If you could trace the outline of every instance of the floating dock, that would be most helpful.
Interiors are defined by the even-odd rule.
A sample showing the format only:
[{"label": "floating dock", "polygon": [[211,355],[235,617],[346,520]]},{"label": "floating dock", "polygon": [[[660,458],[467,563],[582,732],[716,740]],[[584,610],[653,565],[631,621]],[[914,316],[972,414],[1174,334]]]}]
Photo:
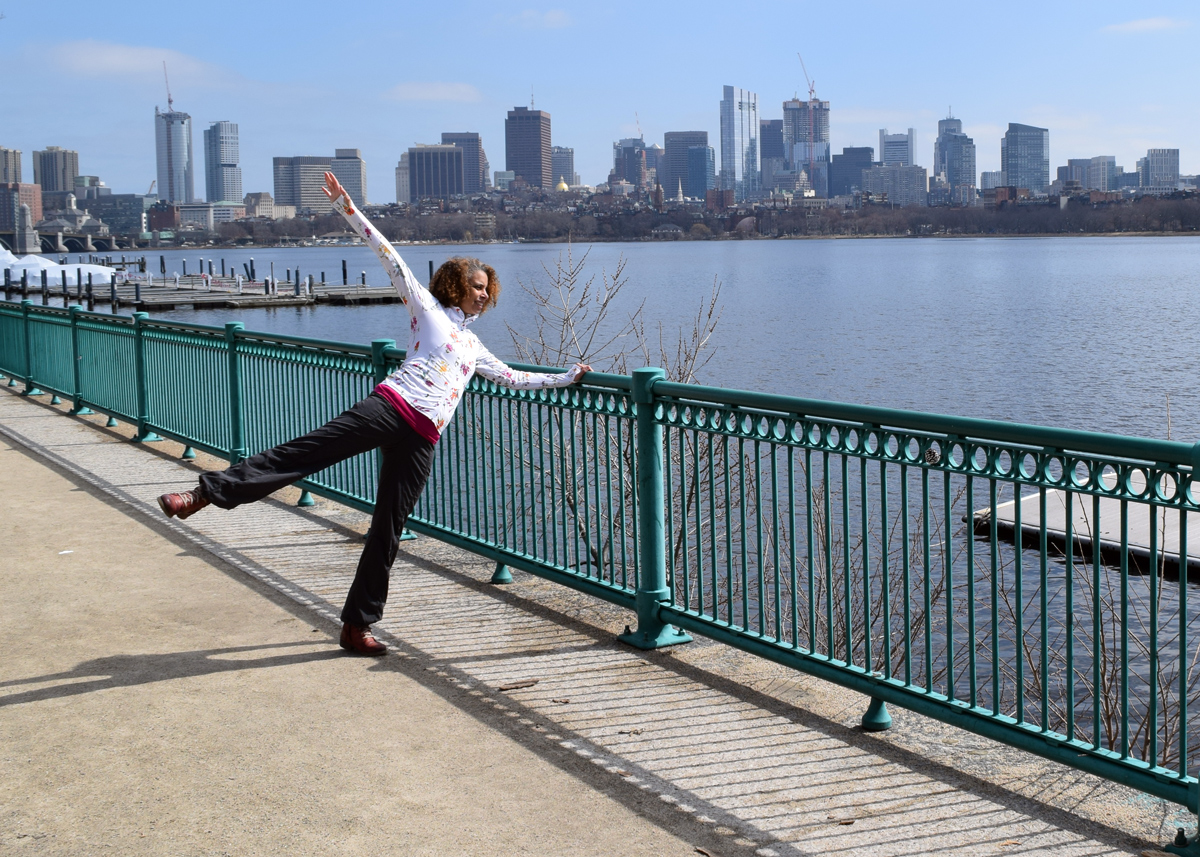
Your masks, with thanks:
[{"label": "floating dock", "polygon": [[375,286],[360,284],[339,285],[320,283],[301,282],[298,290],[294,282],[278,282],[273,294],[265,281],[242,281],[240,286],[235,278],[193,276],[154,278],[148,281],[127,280],[116,284],[115,295],[111,282],[93,283],[89,294],[89,288],[68,284],[65,296],[62,285],[50,283],[44,294],[39,283],[36,288],[31,283],[26,297],[16,285],[3,293],[6,300],[27,299],[50,306],[84,305],[90,309],[106,305],[116,311],[121,308],[152,313],[180,309],[274,307],[322,304],[336,305],[387,304],[400,302],[398,293],[393,285]]},{"label": "floating dock", "polygon": [[[1101,497],[1099,501],[1099,526],[1094,525],[1094,495],[1072,491],[1071,528],[1076,559],[1091,562],[1096,548],[1105,564],[1119,565],[1121,553],[1121,499]],[[1129,502],[1126,540],[1131,572],[1148,573],[1151,561],[1151,506],[1138,502]],[[1180,563],[1180,512],[1155,506],[1155,528],[1157,532],[1157,561],[1164,574],[1178,576]],[[1049,543],[1065,554],[1067,539],[1067,492],[1059,489],[1047,489],[1045,527]],[[1040,495],[1036,492],[1020,498],[1020,526],[1023,548],[1036,550],[1040,547],[1041,519]],[[1189,579],[1200,579],[1200,513],[1188,512],[1186,569]],[[1011,542],[1015,541],[1017,510],[1017,500],[997,505],[995,510],[997,530],[1000,537]],[[987,536],[990,531],[992,513],[989,506],[973,512],[973,529],[976,536]]]}]

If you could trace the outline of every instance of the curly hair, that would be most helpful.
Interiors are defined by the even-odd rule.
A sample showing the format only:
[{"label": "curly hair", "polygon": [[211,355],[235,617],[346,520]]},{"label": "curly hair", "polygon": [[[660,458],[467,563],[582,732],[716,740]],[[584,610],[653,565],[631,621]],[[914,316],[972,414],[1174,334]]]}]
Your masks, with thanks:
[{"label": "curly hair", "polygon": [[488,297],[483,312],[495,306],[498,300],[501,288],[496,272],[492,267],[483,263],[478,258],[460,257],[453,257],[441,265],[434,274],[428,290],[444,307],[460,306],[468,294],[468,285],[475,272],[482,271],[486,274],[488,281]]}]

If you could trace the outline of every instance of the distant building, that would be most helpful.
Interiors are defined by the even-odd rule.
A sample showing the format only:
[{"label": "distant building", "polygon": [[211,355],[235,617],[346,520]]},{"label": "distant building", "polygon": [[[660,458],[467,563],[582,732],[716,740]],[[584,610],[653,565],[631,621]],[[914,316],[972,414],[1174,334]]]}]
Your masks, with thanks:
[{"label": "distant building", "polygon": [[242,200],[246,211],[246,216],[251,218],[258,217],[275,219],[275,202],[271,194],[264,192],[247,193]]},{"label": "distant building", "polygon": [[322,190],[325,183],[324,173],[332,170],[332,158],[324,156],[273,157],[274,196],[275,204],[294,205],[298,213],[309,212],[321,214],[332,212],[332,207]]},{"label": "distant building", "polygon": [[455,145],[435,145],[418,145],[408,150],[410,200],[415,202],[425,199],[447,199],[464,194],[465,181],[464,170],[464,149]]},{"label": "distant building", "polygon": [[997,187],[1005,186],[1004,175],[1003,171],[985,171],[980,174],[980,191],[991,190]]},{"label": "distant building", "polygon": [[1090,159],[1088,165],[1086,182],[1084,184],[1085,188],[1106,192],[1116,189],[1117,183],[1116,178],[1119,169],[1116,164],[1115,156],[1097,156]]},{"label": "distant building", "polygon": [[708,148],[708,133],[704,131],[669,131],[664,134],[664,153],[658,179],[668,197],[674,197],[681,185],[685,196],[703,197],[703,191],[693,195],[689,178],[689,148],[694,147]]},{"label": "distant building", "polygon": [[34,150],[33,155],[34,183],[40,186],[43,192],[73,192],[75,178],[79,173],[78,151],[66,150],[56,146],[50,146],[43,150]]},{"label": "distant building", "polygon": [[158,200],[157,195],[129,194],[109,194],[81,197],[77,201],[77,206],[108,225],[111,233],[127,235],[147,231],[147,212]]},{"label": "distant building", "polygon": [[14,231],[19,221],[19,210],[21,205],[28,205],[31,215],[31,223],[37,223],[43,219],[43,209],[41,188],[36,184],[13,182],[2,182],[0,186],[0,231]]},{"label": "distant building", "polygon": [[441,134],[441,144],[446,145],[455,145],[463,150],[464,189],[463,193],[470,195],[482,193],[487,190],[490,166],[482,146],[480,134],[472,132],[451,132]]},{"label": "distant building", "polygon": [[191,203],[195,201],[194,188],[193,140],[190,114],[176,111],[161,112],[155,107],[157,178],[157,188],[160,199],[172,203]]},{"label": "distant building", "polygon": [[505,124],[506,144],[506,169],[523,178],[531,186],[550,190],[553,186],[551,151],[551,118],[548,112],[522,107],[516,107],[508,112]]},{"label": "distant building", "polygon": [[239,164],[239,145],[238,124],[227,121],[216,121],[204,132],[206,199],[210,202],[237,201],[243,197],[241,170]]},{"label": "distant building", "polygon": [[552,174],[556,183],[561,180],[570,186],[576,186],[581,184],[579,176],[574,169],[574,148],[553,146],[551,150]]},{"label": "distant building", "polygon": [[906,134],[889,134],[886,128],[879,130],[879,161],[883,165],[911,166],[915,164],[915,133],[913,128],[909,128]]},{"label": "distant building", "polygon": [[1081,188],[1088,188],[1088,174],[1091,164],[1091,159],[1069,159],[1066,166],[1058,167],[1056,171],[1056,180],[1064,185],[1069,182],[1078,182]]},{"label": "distant building", "polygon": [[759,129],[761,188],[769,191],[775,187],[775,175],[784,172],[787,168],[783,132],[783,119],[759,119]]},{"label": "distant building", "polygon": [[[335,156],[330,165],[330,170],[345,189],[353,203],[360,207],[368,204],[366,168],[359,149],[335,149]],[[324,179],[322,175],[322,184]]]},{"label": "distant building", "polygon": [[1001,142],[1001,170],[1005,176],[1005,186],[1027,188],[1031,193],[1042,194],[1049,184],[1049,130],[1011,122]]},{"label": "distant building", "polygon": [[647,187],[654,187],[659,180],[659,172],[664,161],[664,156],[665,150],[656,144],[653,144],[645,148],[646,182]]},{"label": "distant building", "polygon": [[938,122],[938,135],[935,141],[933,174],[944,182],[950,205],[975,205],[976,193],[976,153],[974,141],[962,132],[961,120],[951,117]]},{"label": "distant building", "polygon": [[715,154],[713,148],[707,145],[695,145],[687,148],[687,170],[684,185],[685,196],[695,199],[706,199],[708,192],[716,189],[716,177]]},{"label": "distant building", "polygon": [[829,171],[828,193],[830,198],[840,196],[847,196],[862,188],[862,172],[873,167],[874,151],[873,147],[843,147],[841,155],[833,155]]},{"label": "distant building", "polygon": [[828,172],[831,161],[830,134],[830,103],[814,98],[808,101],[794,99],[783,101],[783,133],[785,150],[789,169],[796,172],[803,171],[807,177],[809,186],[819,197],[828,198]]},{"label": "distant building", "polygon": [[411,203],[409,156],[407,152],[402,153],[395,171],[396,197],[397,203]]},{"label": "distant building", "polygon": [[889,203],[898,207],[913,205],[923,206],[927,204],[927,192],[928,182],[926,169],[919,166],[893,164],[873,167],[862,172],[862,191],[874,194],[886,193]]},{"label": "distant building", "polygon": [[614,180],[628,182],[636,189],[645,189],[648,183],[646,159],[645,154],[646,150],[644,139],[640,138],[624,138],[613,144],[613,166],[609,180],[610,185]]},{"label": "distant building", "polygon": [[509,170],[504,171],[494,171],[494,185],[498,190],[505,191],[509,190],[510,185],[516,178],[516,172]]},{"label": "distant building", "polygon": [[0,184],[17,183],[22,183],[21,151],[0,147]]},{"label": "distant building", "polygon": [[737,201],[758,196],[760,190],[759,133],[759,121],[756,93],[724,85],[720,109],[720,172],[718,178],[721,189],[734,191],[734,196]]},{"label": "distant building", "polygon": [[149,231],[154,232],[174,230],[180,226],[180,214],[178,206],[161,200],[152,206],[147,213],[147,223]]},{"label": "distant building", "polygon": [[1149,149],[1145,158],[1139,160],[1140,185],[1144,192],[1154,194],[1163,194],[1172,192],[1180,187],[1179,149]]}]

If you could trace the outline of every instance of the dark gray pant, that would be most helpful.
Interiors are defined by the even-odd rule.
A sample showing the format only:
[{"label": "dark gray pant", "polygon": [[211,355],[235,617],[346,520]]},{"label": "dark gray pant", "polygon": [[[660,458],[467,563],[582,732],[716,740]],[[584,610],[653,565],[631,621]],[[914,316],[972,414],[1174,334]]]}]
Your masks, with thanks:
[{"label": "dark gray pant", "polygon": [[224,471],[203,473],[200,478],[202,493],[215,505],[226,510],[262,498],[279,489],[358,454],[380,447],[382,460],[371,528],[342,612],[342,621],[364,627],[380,620],[387,599],[390,573],[402,530],[428,479],[434,457],[434,444],[417,433],[381,395],[373,394],[314,431],[245,459]]}]

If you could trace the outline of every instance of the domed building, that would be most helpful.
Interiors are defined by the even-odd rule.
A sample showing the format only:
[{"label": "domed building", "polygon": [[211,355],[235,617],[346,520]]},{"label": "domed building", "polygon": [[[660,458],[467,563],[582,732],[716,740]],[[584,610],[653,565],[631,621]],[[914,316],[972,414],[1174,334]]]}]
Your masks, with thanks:
[{"label": "domed building", "polygon": [[560,192],[568,192],[570,188],[569,187],[565,180],[565,178],[560,176],[559,182],[555,186],[555,191]]}]

